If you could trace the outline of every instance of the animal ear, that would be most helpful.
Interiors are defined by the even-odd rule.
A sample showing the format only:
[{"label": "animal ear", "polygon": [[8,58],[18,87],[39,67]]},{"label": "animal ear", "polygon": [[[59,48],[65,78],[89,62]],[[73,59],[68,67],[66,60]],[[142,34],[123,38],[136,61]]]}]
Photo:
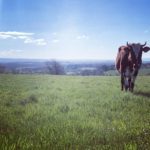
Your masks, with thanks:
[{"label": "animal ear", "polygon": [[121,47],[119,47],[118,50],[119,53],[121,51]]},{"label": "animal ear", "polygon": [[142,51],[147,52],[150,50],[150,47],[145,46],[147,47],[142,48]]}]

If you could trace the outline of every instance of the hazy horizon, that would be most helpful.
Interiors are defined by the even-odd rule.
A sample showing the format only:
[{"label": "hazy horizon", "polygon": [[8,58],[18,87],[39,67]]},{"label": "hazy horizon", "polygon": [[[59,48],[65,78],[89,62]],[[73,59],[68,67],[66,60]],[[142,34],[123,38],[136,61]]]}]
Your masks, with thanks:
[{"label": "hazy horizon", "polygon": [[[149,16],[150,12],[149,5],[150,4],[149,0],[125,0],[127,1],[117,0],[114,1],[108,0],[56,0],[20,0],[0,0],[0,58],[29,59],[43,59],[88,60],[115,60],[119,45],[125,45],[128,40],[128,42],[143,43],[147,40],[147,45],[150,46],[150,21]],[[143,53],[143,59],[150,59],[150,53]]]}]

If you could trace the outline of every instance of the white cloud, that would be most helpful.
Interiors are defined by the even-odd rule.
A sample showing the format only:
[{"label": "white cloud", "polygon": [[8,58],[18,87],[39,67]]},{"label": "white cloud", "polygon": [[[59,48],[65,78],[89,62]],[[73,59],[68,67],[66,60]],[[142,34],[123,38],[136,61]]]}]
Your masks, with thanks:
[{"label": "white cloud", "polygon": [[14,37],[10,35],[2,34],[0,32],[0,39],[5,39],[12,38]]},{"label": "white cloud", "polygon": [[29,44],[27,43],[35,44],[41,46],[43,46],[47,44],[45,40],[43,39],[38,39],[29,38],[25,39],[24,43]]},{"label": "white cloud", "polygon": [[17,37],[19,38],[17,39],[28,39],[30,37],[28,36],[27,36],[23,35],[25,36],[22,35]]},{"label": "white cloud", "polygon": [[57,39],[53,39],[52,42],[53,43],[59,43],[61,41]]},{"label": "white cloud", "polygon": [[21,37],[30,36],[34,35],[34,33],[23,32],[9,31],[7,32],[0,32],[0,38],[4,39],[9,38],[17,39]]},{"label": "white cloud", "polygon": [[23,50],[17,50],[12,49],[8,50],[1,50],[0,53],[0,57],[11,56],[12,56],[19,53],[23,52]]},{"label": "white cloud", "polygon": [[88,36],[84,34],[82,35],[77,36],[78,41],[79,40],[84,39],[87,39],[85,40],[89,39],[89,36]]},{"label": "white cloud", "polygon": [[23,32],[9,31],[7,32],[0,32],[0,39],[6,39],[10,38],[11,39],[16,39],[14,40],[19,39],[24,40],[24,43],[28,44],[29,43],[34,44],[39,46],[43,46],[47,44],[45,40],[46,39],[40,38],[35,38],[32,36],[36,34],[33,33]]},{"label": "white cloud", "polygon": [[52,35],[55,36],[58,34],[55,32],[53,32]]}]

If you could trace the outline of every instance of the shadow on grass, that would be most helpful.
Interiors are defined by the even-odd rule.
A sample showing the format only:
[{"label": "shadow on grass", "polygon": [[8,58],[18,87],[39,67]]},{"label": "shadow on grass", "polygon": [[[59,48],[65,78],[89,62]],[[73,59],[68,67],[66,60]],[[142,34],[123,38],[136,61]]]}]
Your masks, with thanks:
[{"label": "shadow on grass", "polygon": [[149,98],[150,98],[150,92],[138,91],[134,92],[135,95],[142,96]]}]

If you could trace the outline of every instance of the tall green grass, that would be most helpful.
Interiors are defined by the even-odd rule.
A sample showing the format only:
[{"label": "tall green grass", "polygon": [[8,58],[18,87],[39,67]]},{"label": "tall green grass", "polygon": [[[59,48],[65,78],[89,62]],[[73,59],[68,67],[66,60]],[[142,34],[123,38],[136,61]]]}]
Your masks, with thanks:
[{"label": "tall green grass", "polygon": [[127,150],[146,149],[150,149],[150,77],[146,76],[138,77],[136,81],[135,89],[134,93],[120,91],[120,77],[82,77],[60,76],[38,75],[0,75],[0,149],[4,150],[33,149],[46,149],[123,149]]}]

